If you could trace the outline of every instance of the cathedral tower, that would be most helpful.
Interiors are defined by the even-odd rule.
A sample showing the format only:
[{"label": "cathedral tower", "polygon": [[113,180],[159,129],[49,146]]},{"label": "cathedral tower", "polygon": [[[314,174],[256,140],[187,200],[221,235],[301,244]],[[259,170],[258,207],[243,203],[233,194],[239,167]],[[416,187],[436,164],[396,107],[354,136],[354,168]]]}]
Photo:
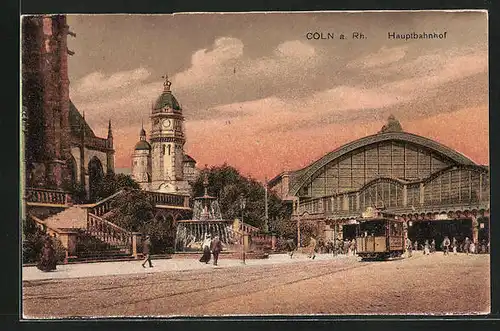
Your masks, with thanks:
[{"label": "cathedral tower", "polygon": [[168,79],[168,76],[163,76],[165,79],[163,92],[158,98],[152,108],[151,118],[152,126],[151,138],[152,172],[152,189],[166,191],[178,191],[184,178],[183,169],[185,136],[184,135],[184,119],[181,106],[171,92],[171,83]]}]

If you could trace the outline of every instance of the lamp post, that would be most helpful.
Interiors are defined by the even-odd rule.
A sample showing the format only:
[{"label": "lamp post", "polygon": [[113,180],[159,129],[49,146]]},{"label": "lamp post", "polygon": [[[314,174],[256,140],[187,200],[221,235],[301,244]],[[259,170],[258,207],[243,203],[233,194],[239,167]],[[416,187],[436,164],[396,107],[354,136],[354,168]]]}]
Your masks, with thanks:
[{"label": "lamp post", "polygon": [[265,181],[265,214],[264,231],[266,234],[269,230],[269,224],[268,205],[268,181],[266,176]]},{"label": "lamp post", "polygon": [[[246,204],[246,200],[242,194],[240,197],[241,219],[242,226],[241,224],[242,230],[243,228],[244,220],[243,215],[244,217],[244,211]],[[243,230],[242,231],[242,254],[243,264],[245,264],[246,263],[245,258],[245,236],[246,236]]]}]

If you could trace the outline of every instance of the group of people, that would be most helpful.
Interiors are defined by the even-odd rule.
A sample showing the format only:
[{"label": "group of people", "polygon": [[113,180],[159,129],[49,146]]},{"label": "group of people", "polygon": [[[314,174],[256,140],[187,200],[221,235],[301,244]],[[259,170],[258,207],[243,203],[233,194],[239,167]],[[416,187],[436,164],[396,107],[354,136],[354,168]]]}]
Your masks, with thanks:
[{"label": "group of people", "polygon": [[213,258],[214,260],[213,264],[217,267],[218,259],[219,255],[222,250],[222,243],[220,239],[217,235],[212,239],[210,234],[206,234],[203,243],[202,247],[203,249],[203,254],[199,261],[208,264],[211,258],[211,254],[213,254]]},{"label": "group of people", "polygon": [[[310,237],[309,239],[309,243],[306,248],[306,250],[308,258],[310,258],[314,260],[316,256],[317,245],[317,241],[314,237]],[[294,240],[290,237],[286,242],[286,247],[289,255],[291,259],[292,258],[297,249],[297,246],[295,244]]]},{"label": "group of people", "polygon": [[[218,259],[219,255],[222,250],[222,243],[220,239],[217,235],[212,239],[210,234],[205,234],[204,239],[202,244],[203,254],[199,261],[208,264],[211,259],[212,253],[214,261],[213,264],[217,267]],[[145,240],[143,242],[143,251],[144,259],[141,266],[145,268],[146,263],[149,263],[149,267],[153,267],[151,259],[152,245],[150,236],[146,236]]]},{"label": "group of people", "polygon": [[[487,245],[485,240],[480,245],[476,245],[475,242],[466,237],[463,243],[459,243],[457,239],[454,236],[450,241],[450,238],[446,235],[441,243],[441,248],[443,251],[444,255],[448,255],[451,250],[455,255],[459,252],[463,252],[467,254],[485,253],[489,253],[489,242]],[[409,256],[411,256],[414,249],[416,251],[420,249],[423,250],[423,254],[426,255],[436,252],[436,242],[433,238],[429,243],[429,240],[425,240],[423,244],[419,245],[418,241],[413,242],[407,237],[405,246]]]},{"label": "group of people", "polygon": [[[329,240],[325,243],[321,238],[317,241],[312,235],[309,239],[309,244],[305,247],[305,251],[308,257],[314,260],[316,256],[316,252],[323,253],[331,253],[334,255],[342,254],[347,255],[356,255],[356,243],[355,239],[349,240],[345,239],[345,240],[336,239],[333,241]],[[286,242],[286,247],[288,254],[292,259],[297,248],[294,240],[290,238]]]}]

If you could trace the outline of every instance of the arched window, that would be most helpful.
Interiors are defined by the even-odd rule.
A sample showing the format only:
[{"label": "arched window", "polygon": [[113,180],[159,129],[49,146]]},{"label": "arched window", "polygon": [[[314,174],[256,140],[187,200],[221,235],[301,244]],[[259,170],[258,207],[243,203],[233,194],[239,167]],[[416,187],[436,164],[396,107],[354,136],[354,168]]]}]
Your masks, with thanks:
[{"label": "arched window", "polygon": [[169,143],[168,148],[168,155],[171,155],[171,146]]}]

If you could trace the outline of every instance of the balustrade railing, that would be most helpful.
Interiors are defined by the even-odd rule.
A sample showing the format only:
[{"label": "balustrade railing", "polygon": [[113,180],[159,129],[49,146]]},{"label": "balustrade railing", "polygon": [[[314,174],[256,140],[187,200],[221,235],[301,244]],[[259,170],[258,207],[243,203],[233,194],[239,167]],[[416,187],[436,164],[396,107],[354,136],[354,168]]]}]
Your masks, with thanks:
[{"label": "balustrade railing", "polygon": [[67,192],[62,191],[45,189],[33,188],[26,188],[26,203],[43,203],[48,204],[67,205],[70,200]]},{"label": "balustrade railing", "polygon": [[88,212],[95,215],[100,217],[101,216],[111,211],[112,207],[112,200],[117,196],[123,193],[123,191],[121,190],[108,197],[93,204],[83,205],[82,207],[88,208]]},{"label": "balustrade railing", "polygon": [[183,207],[189,207],[189,196],[171,194],[167,193],[155,192],[147,192],[148,197],[149,197],[154,204],[159,205],[167,205]]},{"label": "balustrade railing", "polygon": [[239,225],[239,230],[245,233],[250,234],[261,231],[260,230],[260,229],[256,227],[250,225],[242,222],[240,222]]},{"label": "balustrade railing", "polygon": [[132,233],[94,214],[88,213],[87,222],[87,227],[86,232],[90,235],[97,238],[103,242],[116,247],[123,248],[131,252],[132,250]]}]

